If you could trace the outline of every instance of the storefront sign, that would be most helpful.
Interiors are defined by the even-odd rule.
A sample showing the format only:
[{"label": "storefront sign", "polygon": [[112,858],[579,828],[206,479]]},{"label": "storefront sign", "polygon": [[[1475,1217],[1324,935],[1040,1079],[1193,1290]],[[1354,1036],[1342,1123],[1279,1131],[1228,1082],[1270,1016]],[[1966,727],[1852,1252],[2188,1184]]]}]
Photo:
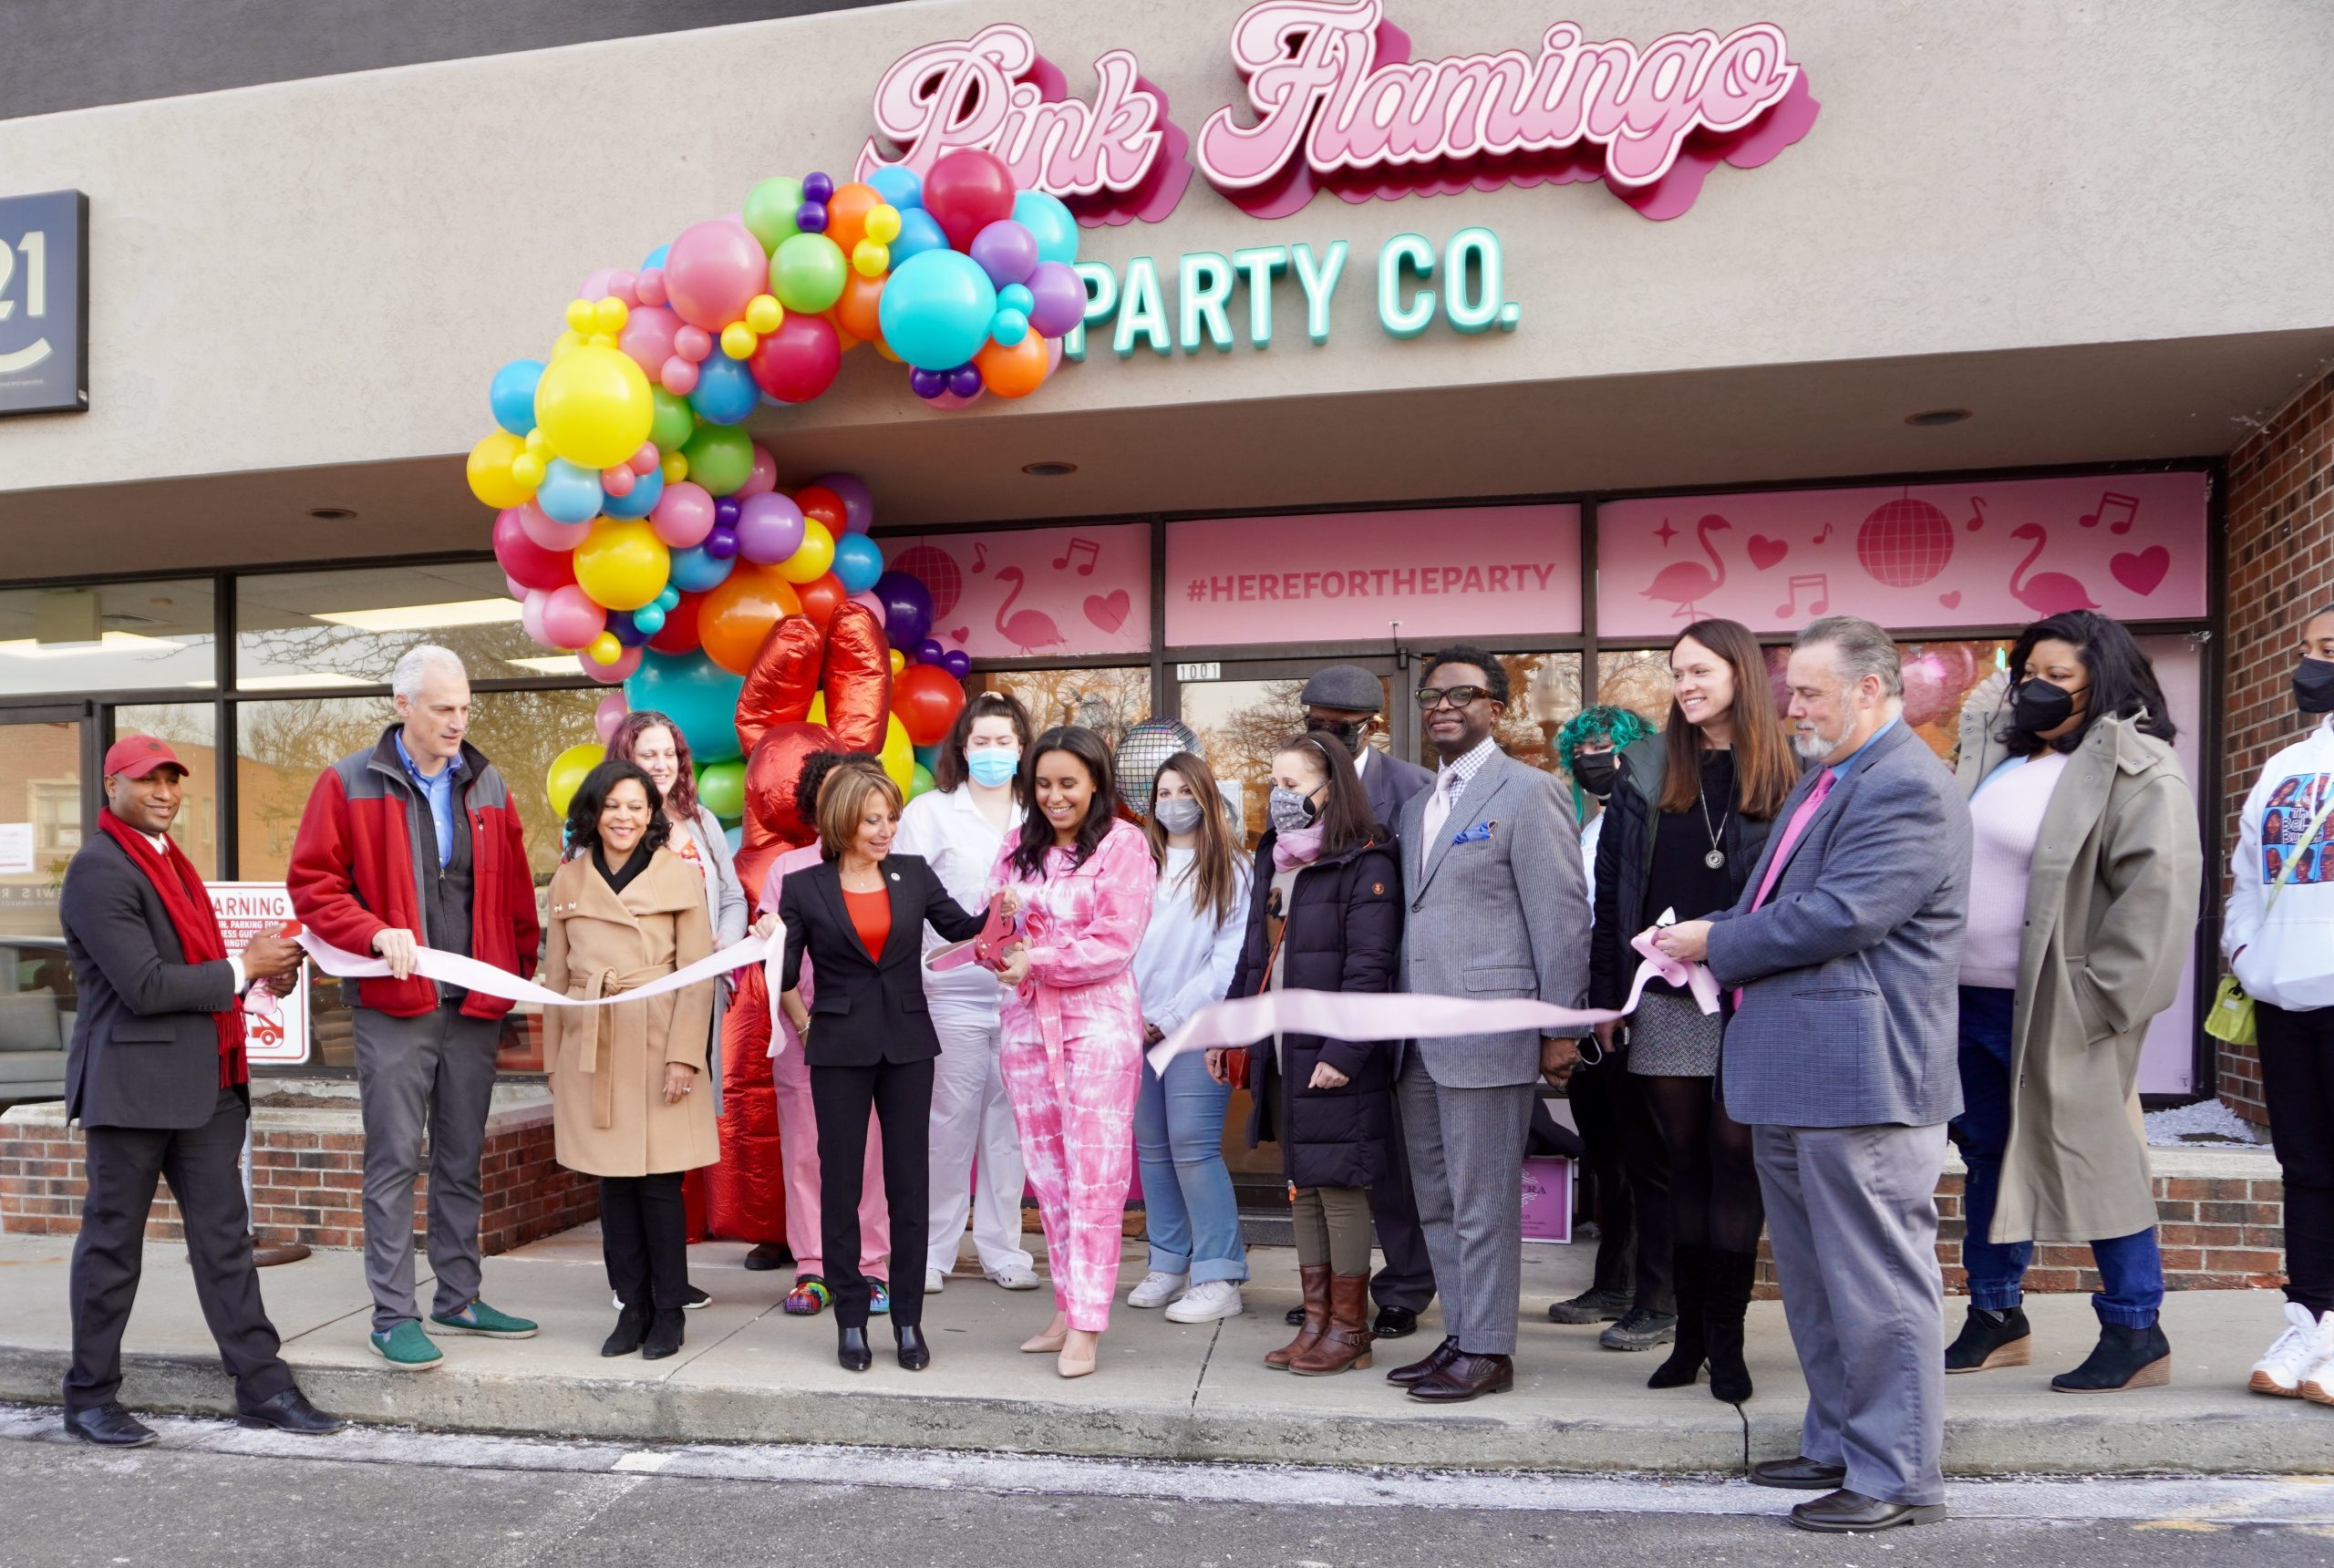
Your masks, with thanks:
[{"label": "storefront sign", "polygon": [[2095,609],[2123,622],[2193,618],[2206,615],[2208,476],[2197,471],[1642,499],[1603,504],[1597,513],[1599,636],[1665,639],[1697,617],[1726,616],[1762,632],[1790,631],[1825,613],[1854,614],[1895,628],[2015,626],[2069,609]]},{"label": "storefront sign", "polygon": [[1580,619],[1580,512],[1575,505],[1537,505],[1197,520],[1169,524],[1166,554],[1166,642],[1195,647],[1266,643],[1350,642],[1577,632]]},{"label": "storefront sign", "polygon": [[0,823],[0,874],[23,875],[34,873],[36,867],[35,824],[28,822]]},{"label": "storefront sign", "polygon": [[68,191],[0,199],[0,414],[87,410],[88,199],[81,191]]},{"label": "storefront sign", "polygon": [[[286,886],[280,882],[229,882],[207,883],[212,907],[228,952],[237,953],[261,933],[280,931],[295,918]],[[310,1054],[310,991],[307,967],[304,963],[288,994],[279,989],[273,1016],[248,1009],[245,1014],[246,1056],[251,1063],[302,1064]]]},{"label": "storefront sign", "polygon": [[1147,653],[1152,644],[1149,525],[1136,523],[985,533],[884,537],[887,565],[914,574],[928,586],[935,603],[931,636],[979,660]]}]

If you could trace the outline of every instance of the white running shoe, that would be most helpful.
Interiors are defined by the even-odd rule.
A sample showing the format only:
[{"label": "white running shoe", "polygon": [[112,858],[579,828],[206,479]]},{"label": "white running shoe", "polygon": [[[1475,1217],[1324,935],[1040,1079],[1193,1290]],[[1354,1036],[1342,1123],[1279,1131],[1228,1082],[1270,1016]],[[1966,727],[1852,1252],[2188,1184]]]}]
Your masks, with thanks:
[{"label": "white running shoe", "polygon": [[987,1269],[984,1271],[991,1281],[1000,1288],[1009,1291],[1029,1291],[1038,1288],[1039,1280],[1033,1267],[1025,1263],[1016,1263],[996,1269]]},{"label": "white running shoe", "polygon": [[945,1274],[941,1269],[928,1267],[924,1274],[924,1293],[927,1295],[941,1294],[945,1291]]},{"label": "white running shoe", "polygon": [[[2284,1310],[2288,1326],[2253,1368],[2248,1386],[2252,1392],[2290,1398],[2302,1397],[2302,1381],[2329,1357],[2328,1327],[2305,1306],[2288,1302]],[[2328,1322],[2334,1323],[2334,1315],[2329,1315]]]},{"label": "white running shoe", "polygon": [[1239,1315],[1244,1308],[1237,1283],[1224,1280],[1211,1280],[1194,1285],[1165,1311],[1165,1318],[1177,1323],[1196,1324]]},{"label": "white running shoe", "polygon": [[2299,1390],[2303,1397],[2314,1402],[2334,1406],[2334,1312],[2329,1312],[2321,1318],[2319,1326],[2319,1343],[2320,1357],[2303,1377]]},{"label": "white running shoe", "polygon": [[1131,1289],[1127,1298],[1127,1305],[1131,1307],[1148,1309],[1164,1306],[1182,1294],[1188,1275],[1154,1270],[1147,1274],[1143,1279]]}]

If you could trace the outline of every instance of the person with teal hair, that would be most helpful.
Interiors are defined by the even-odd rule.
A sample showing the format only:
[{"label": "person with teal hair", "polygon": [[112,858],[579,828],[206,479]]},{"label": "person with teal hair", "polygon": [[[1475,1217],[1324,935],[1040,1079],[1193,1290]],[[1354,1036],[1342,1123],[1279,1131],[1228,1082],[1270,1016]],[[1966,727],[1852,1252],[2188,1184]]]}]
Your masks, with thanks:
[{"label": "person with teal hair", "polygon": [[1601,802],[1612,786],[1613,766],[1609,759],[1600,768],[1592,763],[1585,778],[1579,761],[1584,746],[1591,758],[1620,751],[1653,731],[1646,720],[1633,710],[1609,705],[1600,705],[1585,708],[1562,726],[1554,740],[1559,761],[1573,781],[1573,800],[1576,818],[1584,820],[1584,851],[1590,858],[1593,874],[1595,821],[1589,820],[1584,796],[1593,796]]}]

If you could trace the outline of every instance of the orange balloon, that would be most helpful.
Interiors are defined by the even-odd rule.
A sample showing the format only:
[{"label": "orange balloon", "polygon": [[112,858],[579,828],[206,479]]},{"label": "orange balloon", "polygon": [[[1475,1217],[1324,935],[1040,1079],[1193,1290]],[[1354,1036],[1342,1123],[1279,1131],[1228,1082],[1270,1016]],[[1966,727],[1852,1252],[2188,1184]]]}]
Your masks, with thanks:
[{"label": "orange balloon", "polygon": [[974,362],[981,371],[986,389],[1000,397],[1017,398],[1033,392],[1045,381],[1049,363],[1044,339],[1033,331],[1009,348],[991,341],[976,354]]},{"label": "orange balloon", "polygon": [[848,256],[864,236],[867,215],[883,201],[880,193],[866,184],[853,181],[837,188],[826,202],[827,226],[823,232]]},{"label": "orange balloon", "polygon": [[705,593],[698,606],[697,627],[704,650],[715,664],[733,674],[747,675],[771,627],[783,618],[801,613],[801,603],[793,587],[767,567],[741,561],[723,582]]},{"label": "orange balloon", "polygon": [[831,572],[808,583],[800,585],[796,589],[804,615],[823,632],[837,607],[850,596],[841,580]]},{"label": "orange balloon", "polygon": [[879,304],[885,280],[882,278],[868,279],[853,271],[846,283],[842,294],[832,309],[835,323],[840,330],[862,341],[881,343]]}]

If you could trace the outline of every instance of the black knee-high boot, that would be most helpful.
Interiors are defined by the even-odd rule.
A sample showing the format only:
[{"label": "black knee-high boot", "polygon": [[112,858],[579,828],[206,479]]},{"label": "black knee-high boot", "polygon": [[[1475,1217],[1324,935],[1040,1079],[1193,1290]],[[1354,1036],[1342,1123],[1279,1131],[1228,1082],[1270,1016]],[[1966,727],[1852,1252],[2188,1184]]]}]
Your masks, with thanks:
[{"label": "black knee-high boot", "polygon": [[1672,1274],[1678,1311],[1677,1331],[1671,1356],[1648,1377],[1648,1387],[1664,1388],[1689,1386],[1697,1380],[1708,1354],[1706,1308],[1709,1249],[1699,1245],[1676,1243],[1672,1252]]},{"label": "black knee-high boot", "polygon": [[1708,1253],[1704,1307],[1705,1338],[1711,1377],[1711,1394],[1720,1400],[1739,1405],[1751,1397],[1754,1388],[1744,1358],[1745,1318],[1756,1272],[1756,1253],[1713,1249]]}]

